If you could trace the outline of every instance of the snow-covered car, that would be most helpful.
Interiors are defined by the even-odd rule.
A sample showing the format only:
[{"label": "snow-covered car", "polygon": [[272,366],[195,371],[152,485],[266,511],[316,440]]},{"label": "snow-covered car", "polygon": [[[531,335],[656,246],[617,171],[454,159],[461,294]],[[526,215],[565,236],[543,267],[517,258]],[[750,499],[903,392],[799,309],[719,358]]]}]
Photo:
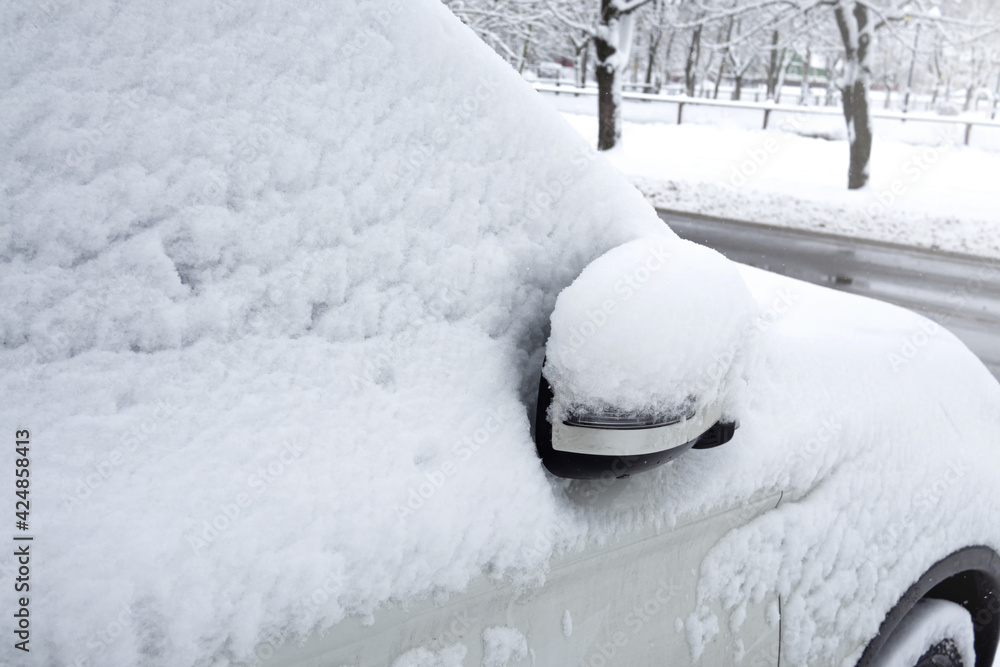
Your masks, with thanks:
[{"label": "snow-covered car", "polygon": [[[965,347],[941,327],[908,311],[739,266],[672,235],[641,196],[521,79],[438,2],[188,2],[1,5],[0,211],[1,392],[0,421],[30,435],[31,501],[30,653],[5,644],[0,662],[21,665],[677,665],[988,665],[997,642],[1000,385]],[[0,558],[6,587],[21,568],[9,549]],[[9,446],[0,460],[5,471],[20,466]]]}]

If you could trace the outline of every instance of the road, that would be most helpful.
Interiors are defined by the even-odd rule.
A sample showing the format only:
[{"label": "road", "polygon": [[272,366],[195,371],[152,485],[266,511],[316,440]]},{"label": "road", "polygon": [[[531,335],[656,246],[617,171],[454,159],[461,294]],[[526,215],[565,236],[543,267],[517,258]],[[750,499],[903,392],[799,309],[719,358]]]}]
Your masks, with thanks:
[{"label": "road", "polygon": [[733,260],[813,283],[898,304],[924,314],[952,331],[975,352],[995,376],[1000,378],[1000,261],[852,238],[660,210],[659,215],[679,236],[713,248]]}]

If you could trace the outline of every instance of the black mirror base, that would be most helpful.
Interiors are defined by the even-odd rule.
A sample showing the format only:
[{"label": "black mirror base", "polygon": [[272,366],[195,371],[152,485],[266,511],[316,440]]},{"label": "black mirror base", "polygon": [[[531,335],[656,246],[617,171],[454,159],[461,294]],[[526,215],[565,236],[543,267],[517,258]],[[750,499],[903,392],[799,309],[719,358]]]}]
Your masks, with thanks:
[{"label": "black mirror base", "polygon": [[539,386],[535,425],[535,443],[538,454],[547,470],[558,477],[573,479],[597,479],[620,478],[651,469],[673,460],[690,449],[707,449],[719,446],[731,440],[738,425],[733,422],[717,422],[694,440],[666,450],[641,455],[613,456],[560,451],[552,448],[552,427],[547,417],[548,408],[552,400],[552,391],[547,381],[542,377]]}]

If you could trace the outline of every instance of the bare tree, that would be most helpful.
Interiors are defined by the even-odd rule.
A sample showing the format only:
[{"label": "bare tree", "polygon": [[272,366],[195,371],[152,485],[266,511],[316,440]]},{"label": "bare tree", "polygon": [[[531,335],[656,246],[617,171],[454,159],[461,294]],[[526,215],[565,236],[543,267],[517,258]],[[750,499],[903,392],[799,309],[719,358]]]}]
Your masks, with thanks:
[{"label": "bare tree", "polygon": [[452,12],[477,33],[480,37],[519,71],[523,70],[536,44],[554,40],[552,15],[538,0],[443,0]]},{"label": "bare tree", "polygon": [[840,0],[834,8],[835,19],[844,45],[845,53],[844,75],[841,89],[843,110],[847,128],[850,151],[848,178],[848,189],[857,189],[865,186],[869,179],[869,166],[872,143],[872,125],[868,94],[871,78],[870,56],[873,31],[867,3]]},{"label": "bare tree", "polygon": [[697,81],[697,73],[701,50],[701,39],[704,23],[699,22],[692,31],[691,39],[689,45],[684,71],[685,89],[687,96],[694,97],[695,93],[695,85]]},{"label": "bare tree", "polygon": [[[603,151],[619,144],[621,137],[622,76],[631,65],[633,81],[645,70],[645,82],[650,85],[658,68],[669,83],[671,70],[683,69],[684,88],[690,97],[704,91],[706,81],[715,80],[711,94],[717,97],[728,75],[734,80],[733,99],[740,99],[746,78],[764,80],[768,98],[780,102],[783,84],[793,55],[803,60],[798,103],[808,103],[813,55],[826,57],[826,104],[835,103],[838,90],[850,144],[847,187],[857,190],[868,182],[872,143],[870,87],[873,80],[886,84],[886,106],[892,103],[887,89],[897,88],[905,75],[908,105],[915,78],[931,75],[935,81],[933,102],[948,97],[952,87],[964,89],[967,110],[989,91],[995,73],[1000,91],[1000,21],[994,0],[664,0],[442,0],[513,65],[519,67],[535,56],[561,57],[572,52],[579,85],[584,84],[591,47],[596,57],[595,72],[598,84],[598,148]],[[643,56],[630,54],[637,24]],[[664,32],[669,35],[659,67]],[[671,60],[673,43],[683,44]],[[876,33],[883,37],[876,46]]]},{"label": "bare tree", "polygon": [[621,140],[621,102],[622,84],[621,77],[630,61],[635,12],[653,0],[600,0],[600,8],[596,26],[592,26],[569,14],[550,0],[547,5],[552,14],[572,30],[589,33],[593,41],[596,57],[595,69],[598,86],[598,150],[607,150],[616,146]]}]

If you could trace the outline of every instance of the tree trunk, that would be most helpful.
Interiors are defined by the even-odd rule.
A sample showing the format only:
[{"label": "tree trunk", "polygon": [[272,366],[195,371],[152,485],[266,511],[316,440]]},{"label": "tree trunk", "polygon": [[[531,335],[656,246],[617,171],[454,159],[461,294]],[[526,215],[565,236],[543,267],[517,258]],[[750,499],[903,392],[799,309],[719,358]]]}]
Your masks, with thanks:
[{"label": "tree trunk", "polygon": [[868,93],[871,76],[870,61],[870,50],[872,35],[872,27],[869,21],[867,5],[857,2],[841,0],[834,10],[837,25],[845,48],[845,67],[842,85],[843,108],[850,147],[850,159],[848,175],[848,189],[858,189],[864,187],[869,180],[869,167],[872,144],[872,129]]},{"label": "tree trunk", "polygon": [[630,59],[632,17],[628,14],[622,14],[613,0],[601,0],[600,28],[594,40],[597,63],[595,68],[598,87],[598,150],[608,150],[615,147],[621,139],[621,115],[622,85],[620,76],[624,67],[628,66]]},{"label": "tree trunk", "polygon": [[578,75],[580,79],[580,87],[585,89],[586,85],[589,64],[590,42],[588,39],[584,47],[581,60],[580,71]]},{"label": "tree trunk", "polygon": [[975,84],[973,81],[968,87],[966,91],[966,97],[964,105],[963,111],[967,112],[971,110],[972,106],[973,98],[975,90]]},{"label": "tree trunk", "polygon": [[726,59],[724,56],[721,61],[714,86],[713,95],[713,99],[718,99],[719,90],[720,88],[721,82],[724,76],[726,63]]},{"label": "tree trunk", "polygon": [[650,39],[645,77],[645,84],[647,84],[647,88],[646,92],[649,92],[648,87],[652,82],[652,77],[657,53],[662,36],[662,30],[658,25],[655,29],[655,39],[653,36],[653,30],[651,30]]},{"label": "tree trunk", "polygon": [[621,75],[631,62],[630,49],[631,49],[634,20],[633,12],[644,3],[633,4],[624,12],[620,9],[616,0],[601,0],[601,10],[599,28],[594,39],[594,44],[597,61],[595,70],[598,86],[598,150],[608,150],[615,147],[621,140],[621,114],[622,86]]},{"label": "tree trunk", "polygon": [[935,84],[930,105],[930,109],[935,109],[938,96],[943,82],[943,78],[940,63],[940,58],[941,50],[939,45],[935,46],[933,63],[934,61]]},{"label": "tree trunk", "polygon": [[788,67],[785,60],[787,52],[787,47],[781,50],[778,60],[778,66],[777,77],[775,83],[775,88],[773,98],[776,103],[780,103],[782,93],[785,79]]},{"label": "tree trunk", "polygon": [[723,51],[718,73],[715,83],[713,94],[713,99],[718,99],[719,90],[724,74],[729,54],[731,40],[734,23],[734,18],[730,17],[727,28],[725,39],[725,45]]},{"label": "tree trunk", "polygon": [[826,88],[824,104],[826,106],[832,106],[834,103],[834,91],[837,87],[834,75],[834,71],[836,67],[837,61],[829,56],[827,56],[825,61],[826,73]]},{"label": "tree trunk", "polygon": [[596,69],[596,77],[598,85],[599,114],[598,150],[607,150],[613,148],[618,142],[621,136],[620,119],[621,85],[616,67],[606,62],[600,62],[600,56]]},{"label": "tree trunk", "polygon": [[674,41],[676,30],[671,29],[670,35],[665,51],[663,72],[664,80],[668,88],[669,93],[669,84],[671,83],[670,70],[670,58]]},{"label": "tree trunk", "polygon": [[529,48],[530,42],[530,38],[532,30],[531,26],[529,25],[527,37],[525,38],[520,61],[518,68],[518,73],[523,75],[523,70],[526,64]]},{"label": "tree trunk", "polygon": [[774,99],[775,85],[777,78],[778,63],[777,62],[777,46],[779,39],[779,33],[777,29],[772,32],[769,66],[767,72],[767,79],[766,83],[767,87],[766,94],[766,99]]},{"label": "tree trunk", "polygon": [[696,79],[698,86],[697,96],[701,98],[707,98],[708,95],[705,89],[705,85],[708,74],[711,70],[713,65],[715,55],[715,51],[710,51],[708,59],[703,68],[698,69],[696,72]]},{"label": "tree trunk", "polygon": [[700,58],[700,42],[702,27],[701,23],[694,28],[685,66],[685,84],[688,97],[694,97],[695,93],[696,75],[697,65]]},{"label": "tree trunk", "polygon": [[742,73],[734,74],[734,89],[733,93],[731,97],[732,100],[740,100],[741,98],[742,83],[743,77]]},{"label": "tree trunk", "polygon": [[811,46],[807,46],[803,66],[800,91],[800,105],[809,105],[810,89],[811,52]]}]

